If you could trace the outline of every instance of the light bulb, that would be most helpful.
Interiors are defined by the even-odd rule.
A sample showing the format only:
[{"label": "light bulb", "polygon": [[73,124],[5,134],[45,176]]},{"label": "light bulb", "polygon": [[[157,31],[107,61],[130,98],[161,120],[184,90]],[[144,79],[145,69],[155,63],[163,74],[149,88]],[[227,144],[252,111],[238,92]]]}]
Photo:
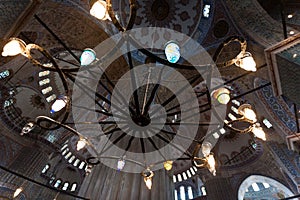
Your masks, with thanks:
[{"label": "light bulb", "polygon": [[227,104],[230,100],[230,91],[226,88],[220,88],[216,90],[215,89],[212,93],[212,95],[219,103],[223,104]]},{"label": "light bulb", "polygon": [[204,156],[205,157],[209,155],[212,148],[212,144],[210,142],[204,141],[201,146],[201,149],[202,153]]},{"label": "light bulb", "polygon": [[90,10],[90,14],[98,19],[103,20],[110,19],[110,18],[107,11],[107,6],[106,2],[102,0],[99,0],[95,2],[92,6]]},{"label": "light bulb", "polygon": [[215,164],[215,160],[213,154],[210,154],[210,155],[206,157],[208,168],[211,173],[215,176],[216,175]]},{"label": "light bulb", "polygon": [[172,169],[173,161],[167,160],[169,161],[165,161],[163,164],[165,169],[168,171]]},{"label": "light bulb", "polygon": [[238,58],[238,60],[234,63],[238,66],[247,71],[251,71],[255,72],[257,70],[256,67],[256,63],[253,58],[251,53],[247,52],[243,53],[245,54],[242,54],[240,58]]},{"label": "light bulb", "polygon": [[79,140],[78,141],[76,147],[77,151],[79,151],[85,147],[86,145],[86,140],[82,138]]},{"label": "light bulb", "polygon": [[243,115],[245,118],[253,122],[256,122],[257,121],[255,112],[252,110],[251,105],[247,104],[244,104],[240,106],[238,110],[239,114]]},{"label": "light bulb", "polygon": [[21,187],[17,188],[13,195],[13,198],[15,198],[24,190],[22,189],[24,188]]},{"label": "light bulb", "polygon": [[25,42],[17,38],[12,38],[3,48],[2,56],[15,56],[24,52],[26,47],[26,46]]},{"label": "light bulb", "polygon": [[119,161],[118,159],[117,167],[118,171],[120,171],[124,168],[125,164],[125,160],[124,159],[120,159]]},{"label": "light bulb", "polygon": [[20,134],[21,135],[27,134],[28,133],[32,130],[34,129],[35,125],[33,122],[28,122],[23,128]]},{"label": "light bulb", "polygon": [[266,141],[266,137],[265,133],[261,127],[258,127],[256,126],[251,129],[253,130],[251,130],[254,135],[258,138],[264,140],[262,141]]},{"label": "light bulb", "polygon": [[208,157],[207,155],[207,162],[210,167],[210,168],[214,168],[215,166],[215,160],[213,155],[211,153]]},{"label": "light bulb", "polygon": [[57,99],[56,100],[52,105],[50,113],[54,113],[59,111],[65,107],[67,103],[68,99],[66,96],[62,96]]},{"label": "light bulb", "polygon": [[148,167],[146,170],[142,172],[142,176],[144,177],[144,181],[146,185],[149,190],[152,188],[152,178],[154,175],[153,171],[151,171]]},{"label": "light bulb", "polygon": [[254,122],[258,119],[256,119],[256,114],[255,113],[252,109],[246,108],[244,110],[244,117]]},{"label": "light bulb", "polygon": [[144,177],[144,181],[148,189],[151,190],[152,186],[152,178],[150,177]]},{"label": "light bulb", "polygon": [[94,50],[89,48],[85,48],[87,49],[84,49],[82,55],[81,53],[80,61],[82,66],[86,66],[89,65],[96,60],[96,54]]}]

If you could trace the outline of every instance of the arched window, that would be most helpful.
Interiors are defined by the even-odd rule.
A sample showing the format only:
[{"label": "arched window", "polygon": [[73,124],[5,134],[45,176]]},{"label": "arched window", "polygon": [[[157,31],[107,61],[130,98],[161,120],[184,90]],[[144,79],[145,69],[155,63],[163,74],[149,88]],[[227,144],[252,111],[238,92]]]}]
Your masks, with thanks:
[{"label": "arched window", "polygon": [[75,160],[75,156],[74,155],[69,159],[69,163],[71,163]]},{"label": "arched window", "polygon": [[173,175],[173,182],[176,183],[177,181],[176,182],[176,177],[177,176]]},{"label": "arched window", "polygon": [[84,161],[82,161],[79,166],[78,168],[81,169],[83,169],[85,166],[86,165]]},{"label": "arched window", "polygon": [[49,87],[42,89],[42,93],[45,94],[50,93],[48,92],[52,91],[52,87],[50,85]]},{"label": "arched window", "polygon": [[62,188],[62,190],[67,190],[69,185],[69,183],[67,182],[65,182]]},{"label": "arched window", "polygon": [[204,186],[202,186],[201,189],[202,196],[206,196],[207,195],[206,190]]},{"label": "arched window", "polygon": [[50,167],[50,165],[48,164],[46,164],[42,171],[43,174],[47,172]]},{"label": "arched window", "polygon": [[48,70],[44,71],[39,72],[39,77],[46,76],[50,74],[50,71]]},{"label": "arched window", "polygon": [[187,176],[185,172],[183,172],[182,175],[184,180],[188,179],[187,178]]},{"label": "arched window", "polygon": [[189,199],[193,199],[194,198],[193,195],[192,187],[190,185],[188,188],[188,197]]},{"label": "arched window", "polygon": [[217,139],[220,137],[218,133],[216,131],[214,134],[213,132],[213,136],[216,140]]},{"label": "arched window", "polygon": [[62,181],[59,179],[57,179],[54,185],[54,187],[58,188],[60,185]]},{"label": "arched window", "polygon": [[229,113],[228,116],[231,120],[236,120],[237,119],[233,114]]},{"label": "arched window", "polygon": [[191,176],[191,174],[189,170],[187,170],[187,175],[189,179]]},{"label": "arched window", "polygon": [[186,200],[185,194],[185,190],[184,186],[180,186],[180,199],[182,200]]},{"label": "arched window", "polygon": [[254,191],[259,191],[260,190],[257,184],[258,183],[252,183],[252,187]]},{"label": "arched window", "polygon": [[39,80],[39,84],[40,86],[50,83],[50,79],[49,78],[45,78],[47,79],[44,79],[40,81]]},{"label": "arched window", "polygon": [[182,180],[181,174],[178,174],[177,177],[178,182],[181,182]]},{"label": "arched window", "polygon": [[68,147],[68,144],[63,144],[65,145],[61,148],[61,152],[62,151]]},{"label": "arched window", "polygon": [[65,157],[65,159],[69,159],[67,158],[71,157],[72,153],[70,151]]},{"label": "arched window", "polygon": [[285,186],[279,182],[271,178],[263,176],[257,175],[252,175],[245,179],[240,186],[238,192],[238,200],[248,199],[278,199],[282,199],[287,197],[294,196],[290,189]]},{"label": "arched window", "polygon": [[74,163],[73,166],[77,167],[80,161],[78,158],[77,158]]},{"label": "arched window", "polygon": [[238,106],[240,106],[240,102],[236,100],[232,100],[232,104],[233,103]]},{"label": "arched window", "polygon": [[178,195],[177,197],[178,193],[177,195],[177,190],[175,188],[174,193],[175,200],[178,200]]},{"label": "arched window", "polygon": [[64,156],[69,150],[69,148],[67,148],[63,150],[62,155]]},{"label": "arched window", "polygon": [[73,192],[75,191],[77,187],[77,183],[73,183],[71,189],[72,193]]},{"label": "arched window", "polygon": [[226,132],[227,131],[223,128],[222,128],[219,130],[221,134],[225,134]]},{"label": "arched window", "polygon": [[54,100],[55,98],[56,100],[56,96],[57,95],[53,94],[52,95],[46,98],[47,102],[50,102]]},{"label": "arched window", "polygon": [[55,179],[55,176],[52,176],[49,181],[49,184],[52,184]]},{"label": "arched window", "polygon": [[269,188],[271,186],[269,184],[264,182],[265,183],[262,183],[265,188]]},{"label": "arched window", "polygon": [[192,175],[195,175],[195,172],[193,168],[190,168]]},{"label": "arched window", "polygon": [[193,166],[194,171],[197,172],[198,168],[197,170],[197,167]]}]

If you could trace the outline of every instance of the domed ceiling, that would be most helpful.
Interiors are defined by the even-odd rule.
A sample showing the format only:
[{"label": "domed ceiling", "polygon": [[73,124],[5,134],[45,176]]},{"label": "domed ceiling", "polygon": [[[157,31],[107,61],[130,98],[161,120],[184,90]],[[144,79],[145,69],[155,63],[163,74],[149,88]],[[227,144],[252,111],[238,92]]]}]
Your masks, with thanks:
[{"label": "domed ceiling", "polygon": [[[71,1],[67,0],[59,1],[26,1],[10,1],[6,3],[0,3],[0,9],[5,11],[0,19],[1,28],[0,33],[0,47],[2,47],[9,37],[19,37],[27,43],[36,43],[49,51],[59,66],[66,70],[79,67],[78,61],[82,51],[86,48],[93,48],[98,54],[103,56],[96,61],[99,66],[95,67],[101,71],[84,71],[82,66],[78,68],[80,76],[76,77],[82,81],[82,87],[95,90],[92,96],[96,98],[91,103],[84,100],[91,93],[78,93],[74,95],[80,88],[74,80],[76,72],[68,73],[69,84],[72,88],[73,96],[72,103],[78,107],[83,107],[101,112],[92,114],[87,111],[79,113],[74,112],[75,106],[71,109],[67,124],[75,128],[74,122],[79,122],[85,125],[76,128],[88,130],[86,134],[98,152],[108,150],[99,138],[107,135],[108,140],[122,151],[145,154],[154,151],[165,146],[165,141],[173,140],[176,131],[189,140],[190,144],[181,153],[192,154],[198,140],[207,139],[213,144],[213,152],[218,161],[219,169],[233,168],[245,166],[262,155],[263,148],[260,142],[250,134],[240,134],[223,128],[223,124],[215,124],[214,128],[209,124],[215,119],[212,111],[211,96],[204,76],[209,75],[207,71],[203,74],[195,69],[174,69],[169,68],[161,75],[164,68],[160,63],[146,69],[143,65],[148,56],[135,49],[121,44],[121,40],[124,35],[120,34],[110,21],[101,22],[89,14],[90,1]],[[187,36],[176,38],[181,46],[182,55],[187,54],[186,58],[181,58],[178,63],[186,66],[194,64],[187,59],[197,55],[204,56],[197,59],[201,63],[212,62],[212,56],[220,43],[230,36],[237,35],[244,37],[248,42],[249,51],[253,50],[253,54],[260,68],[255,74],[247,73],[234,66],[218,70],[218,78],[222,79],[221,84],[225,83],[232,92],[232,99],[239,99],[234,104],[233,100],[223,109],[226,120],[240,117],[236,111],[239,104],[245,103],[256,104],[257,93],[246,93],[256,87],[255,77],[262,77],[268,82],[267,71],[263,51],[265,46],[269,45],[281,40],[281,33],[276,32],[270,36],[271,30],[258,30],[256,22],[261,25],[271,20],[258,2],[252,4],[252,0],[234,2],[225,0],[221,2],[217,1],[169,0],[154,0],[150,1],[137,1],[137,15],[133,28],[140,28],[138,32],[131,32],[139,36],[140,46],[152,50],[149,52],[159,59],[164,58],[164,53],[162,49],[151,49],[155,43],[164,43],[177,33]],[[22,56],[18,56],[13,59],[1,57],[1,68],[13,71],[13,76],[5,81],[6,96],[13,96],[11,105],[15,104],[15,110],[6,109],[1,113],[6,120],[9,113],[18,113],[24,120],[33,121],[36,116],[45,115],[60,120],[61,115],[50,115],[49,111],[52,103],[64,92],[63,84],[58,75],[45,69],[37,68]],[[148,126],[151,122],[152,112],[161,108],[160,104],[165,103],[164,110],[175,112],[168,115],[162,111],[159,115],[166,116],[168,125],[163,135],[164,139],[154,139],[155,133],[151,139],[145,139],[148,143],[144,145],[142,136],[136,136],[134,132],[123,137],[125,131],[119,130],[110,135],[107,133],[117,128],[106,122],[115,119],[110,115],[104,116],[106,109],[110,109],[112,102],[117,101],[109,91],[115,89],[115,85],[121,88],[120,93],[126,91],[132,83],[127,82],[133,65],[137,67],[137,80],[142,86],[133,92],[131,96],[118,102],[119,107],[118,113],[126,123],[131,120],[142,127]],[[129,5],[127,1],[121,1],[113,0],[112,5],[117,18],[121,19],[121,24],[126,24],[128,19]],[[188,114],[195,114],[193,108],[197,104],[196,114],[202,113],[196,120],[202,125],[196,128],[180,129],[178,122],[184,121],[184,117],[191,118]],[[173,171],[175,175],[191,169],[192,162],[180,155],[180,159],[173,164]],[[229,45],[222,53],[218,59],[223,60],[234,58],[240,50],[240,45]],[[169,98],[177,94],[167,87],[172,83],[175,89],[181,88],[184,81],[188,79],[189,87],[183,87],[185,92],[181,97]],[[136,105],[136,101],[143,102],[143,108],[148,111],[148,115],[137,114],[129,109],[130,105]],[[84,155],[74,151],[77,138],[73,137],[69,143],[73,153],[84,159],[88,156],[95,156],[84,151]],[[6,123],[12,129],[17,129],[18,135],[25,123],[17,123],[19,118],[10,118],[12,124]],[[123,54],[113,54],[113,61],[106,59],[109,51],[119,44]],[[56,138],[54,143],[62,146],[70,134],[64,133]],[[153,80],[158,80],[162,76],[164,85],[157,89]],[[194,42],[201,49],[200,53],[189,46]],[[195,101],[188,102],[181,106],[177,105],[193,96]],[[153,109],[147,109],[147,101],[152,98]],[[243,13],[242,5],[249,5],[252,9]],[[38,60],[45,63],[49,62],[36,53]],[[104,41],[109,41],[108,48],[102,48]],[[114,150],[113,158],[122,158]],[[207,174],[207,169],[196,172],[200,174]],[[129,110],[130,115],[122,115],[125,109]],[[87,122],[91,119],[96,119],[101,123]],[[171,28],[175,32],[158,31]],[[132,55],[127,56],[127,49],[132,50]],[[192,126],[194,121],[188,121],[188,125]],[[200,73],[203,77],[195,79]],[[87,87],[93,83],[95,88]],[[127,99],[129,106],[123,104]],[[49,133],[57,134],[60,130]],[[280,25],[276,23],[271,29]],[[137,92],[139,98],[134,98]],[[147,27],[156,27],[151,30]],[[161,127],[155,126],[153,130]],[[258,23],[257,16],[261,19]],[[146,157],[138,157],[142,160]],[[184,107],[186,112],[181,111]],[[151,93],[156,88],[156,92]],[[143,130],[145,134],[149,132]]]}]

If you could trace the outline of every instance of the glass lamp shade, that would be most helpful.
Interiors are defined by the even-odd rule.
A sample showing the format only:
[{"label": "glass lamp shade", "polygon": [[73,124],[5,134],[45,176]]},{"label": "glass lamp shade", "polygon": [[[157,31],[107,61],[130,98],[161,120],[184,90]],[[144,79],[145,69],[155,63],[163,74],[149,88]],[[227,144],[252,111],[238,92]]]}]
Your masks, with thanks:
[{"label": "glass lamp shade", "polygon": [[144,177],[144,181],[148,189],[151,190],[152,186],[152,177]]},{"label": "glass lamp shade", "polygon": [[180,48],[178,44],[173,41],[168,42],[165,46],[165,53],[167,60],[171,63],[176,63],[180,58]]},{"label": "glass lamp shade", "polygon": [[68,101],[68,98],[66,96],[62,96],[57,99],[56,100],[52,105],[50,113],[54,113],[59,111],[65,107]]},{"label": "glass lamp shade", "polygon": [[212,147],[212,144],[210,142],[204,141],[202,144],[201,149],[202,153],[204,156],[205,157],[209,155],[211,151]]},{"label": "glass lamp shade", "polygon": [[125,160],[123,159],[119,159],[121,160],[118,160],[117,164],[117,168],[119,171],[123,169],[125,165]]},{"label": "glass lamp shade", "polygon": [[256,126],[252,128],[252,132],[255,136],[256,137],[263,140],[264,141],[266,141],[266,137],[265,133],[261,127],[258,127]]},{"label": "glass lamp shade", "polygon": [[26,124],[23,128],[21,132],[21,135],[27,134],[28,133],[32,130],[34,129],[35,125],[33,122],[30,122]]},{"label": "glass lamp shade", "polygon": [[226,88],[220,88],[216,90],[215,89],[212,93],[212,95],[219,103],[223,104],[227,104],[230,100],[230,91]]},{"label": "glass lamp shade", "polygon": [[216,175],[215,164],[215,160],[213,154],[209,154],[206,158],[207,159],[207,163],[209,171],[215,176]]},{"label": "glass lamp shade", "polygon": [[26,43],[23,41],[17,38],[12,38],[3,48],[2,56],[15,56],[24,52],[26,47]]},{"label": "glass lamp shade", "polygon": [[17,188],[13,195],[13,198],[15,198],[24,190],[22,189],[24,188],[21,187]]},{"label": "glass lamp shade", "polygon": [[239,114],[243,115],[245,118],[253,122],[256,122],[257,121],[255,112],[252,110],[251,105],[247,104],[242,104],[244,105],[241,105],[238,109]]},{"label": "glass lamp shade", "polygon": [[81,138],[82,139],[78,140],[76,147],[77,151],[79,151],[85,147],[86,146],[86,142],[85,139]]},{"label": "glass lamp shade", "polygon": [[256,67],[256,63],[253,58],[251,53],[247,52],[245,52],[236,62],[235,64],[243,69],[247,71],[251,71],[255,72],[257,70]]},{"label": "glass lamp shade", "polygon": [[93,49],[87,48],[85,50],[84,48],[82,55],[81,53],[80,61],[82,66],[86,66],[89,65],[96,60],[96,53]]},{"label": "glass lamp shade", "polygon": [[142,172],[142,176],[144,177],[144,181],[146,185],[149,190],[152,188],[152,178],[154,175],[153,171],[151,171],[148,167],[146,170]]},{"label": "glass lamp shade", "polygon": [[100,20],[105,20],[110,19],[109,15],[107,11],[107,5],[105,1],[101,0],[97,0],[92,6],[90,10],[90,14]]},{"label": "glass lamp shade", "polygon": [[172,169],[173,161],[167,160],[169,161],[165,161],[163,165],[164,165],[164,168],[168,171]]}]

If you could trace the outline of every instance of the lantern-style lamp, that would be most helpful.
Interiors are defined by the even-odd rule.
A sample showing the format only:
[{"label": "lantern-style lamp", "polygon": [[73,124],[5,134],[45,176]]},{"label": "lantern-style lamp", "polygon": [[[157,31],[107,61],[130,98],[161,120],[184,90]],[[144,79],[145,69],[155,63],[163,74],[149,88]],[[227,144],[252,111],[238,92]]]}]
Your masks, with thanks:
[{"label": "lantern-style lamp", "polygon": [[24,190],[22,189],[24,188],[20,187],[16,189],[13,195],[13,198],[15,198]]},{"label": "lantern-style lamp", "polygon": [[165,46],[165,53],[167,60],[171,63],[176,63],[180,58],[180,49],[179,45],[175,42],[173,41],[169,41]]},{"label": "lantern-style lamp", "polygon": [[203,155],[204,155],[204,157],[208,156],[210,153],[212,148],[212,144],[210,142],[204,141],[201,146],[201,150]]},{"label": "lantern-style lamp", "polygon": [[65,107],[67,105],[68,101],[68,97],[64,96],[60,96],[60,97],[56,99],[56,101],[52,104],[50,113],[54,113],[59,111]]},{"label": "lantern-style lamp", "polygon": [[238,109],[238,113],[244,117],[245,118],[253,122],[256,122],[257,120],[256,115],[251,106],[252,105],[246,104],[241,105]]},{"label": "lantern-style lamp", "polygon": [[213,91],[212,93],[212,97],[218,101],[219,103],[223,104],[227,104],[230,100],[230,92],[227,88],[223,87],[221,88],[219,88]]},{"label": "lantern-style lamp", "polygon": [[9,41],[3,48],[2,56],[16,56],[16,55],[24,53],[24,52],[26,48],[26,44],[23,40],[16,38],[11,38]]},{"label": "lantern-style lamp", "polygon": [[85,147],[86,145],[86,140],[84,138],[80,138],[77,143],[76,148],[77,151],[79,151]]},{"label": "lantern-style lamp", "polygon": [[120,158],[117,163],[117,167],[118,171],[120,171],[124,168],[125,164],[125,162],[124,158]]},{"label": "lantern-style lamp", "polygon": [[26,134],[27,134],[34,129],[35,125],[33,122],[28,122],[23,128],[20,134],[22,136]]},{"label": "lantern-style lamp", "polygon": [[207,165],[208,170],[215,176],[216,176],[215,161],[215,159],[212,153],[210,154],[206,157]]},{"label": "lantern-style lamp", "polygon": [[89,65],[95,61],[96,59],[96,53],[93,49],[87,48],[83,50],[83,53],[82,53],[80,58],[81,66],[85,66]]},{"label": "lantern-style lamp", "polygon": [[235,63],[238,67],[240,67],[245,70],[247,71],[251,71],[255,72],[257,70],[256,67],[256,63],[253,58],[251,53],[249,52],[245,52],[241,54],[237,59]]},{"label": "lantern-style lamp", "polygon": [[152,171],[148,168],[146,170],[142,172],[142,176],[144,177],[144,181],[148,189],[151,190],[152,186],[152,177],[154,176],[154,172]]},{"label": "lantern-style lamp", "polygon": [[164,167],[167,171],[171,170],[173,165],[173,161],[169,160],[168,160],[163,163]]},{"label": "lantern-style lamp", "polygon": [[105,20],[109,19],[110,21],[109,13],[108,15],[107,5],[106,1],[102,0],[95,0],[97,1],[92,1],[91,5],[90,14],[100,20]]},{"label": "lantern-style lamp", "polygon": [[263,127],[258,126],[254,126],[251,130],[252,132],[255,136],[256,137],[264,141],[266,141],[266,135],[262,128]]}]

